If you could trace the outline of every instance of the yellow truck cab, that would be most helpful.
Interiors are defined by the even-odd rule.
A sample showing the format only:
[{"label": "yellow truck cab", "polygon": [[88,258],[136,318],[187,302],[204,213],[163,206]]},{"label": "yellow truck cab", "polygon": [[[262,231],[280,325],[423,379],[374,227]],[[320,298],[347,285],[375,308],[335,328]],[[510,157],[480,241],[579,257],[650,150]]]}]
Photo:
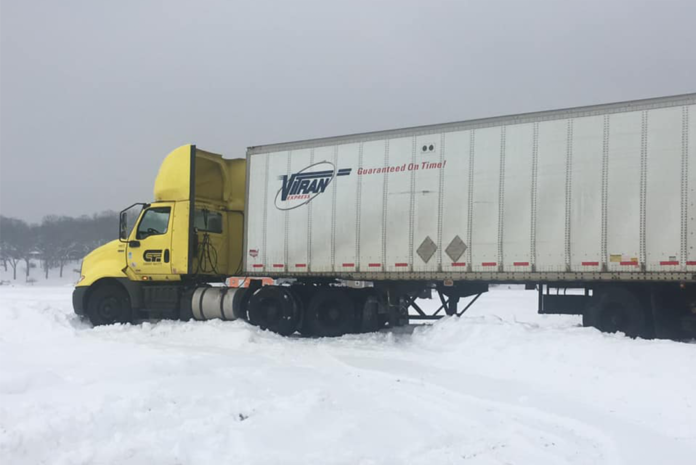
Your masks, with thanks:
[{"label": "yellow truck cab", "polygon": [[[79,282],[73,293],[73,305],[76,313],[88,317],[94,325],[133,321],[139,318],[163,317],[179,318],[182,312],[191,312],[190,305],[181,309],[182,295],[191,294],[203,283],[220,282],[241,270],[244,214],[245,172],[245,159],[226,160],[219,155],[199,150],[193,145],[185,145],[171,152],[162,163],[155,182],[153,202],[132,205],[120,213],[119,238],[96,249],[84,258]],[[129,218],[136,218],[132,224],[128,224]]]}]

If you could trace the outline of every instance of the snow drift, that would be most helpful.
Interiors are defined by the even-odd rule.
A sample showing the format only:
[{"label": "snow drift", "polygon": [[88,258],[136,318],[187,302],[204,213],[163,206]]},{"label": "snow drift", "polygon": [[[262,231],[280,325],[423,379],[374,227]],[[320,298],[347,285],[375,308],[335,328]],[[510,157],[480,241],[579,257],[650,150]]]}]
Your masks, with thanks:
[{"label": "snow drift", "polygon": [[433,324],[334,339],[283,338],[237,322],[164,322],[92,328],[71,313],[70,287],[40,288],[0,288],[0,454],[8,464],[94,464],[316,463],[327,464],[430,464],[453,463],[494,464],[691,464],[696,456],[696,344],[628,339],[581,327],[577,317],[535,315],[534,294],[516,290],[495,291],[483,296],[466,317],[445,319]]}]

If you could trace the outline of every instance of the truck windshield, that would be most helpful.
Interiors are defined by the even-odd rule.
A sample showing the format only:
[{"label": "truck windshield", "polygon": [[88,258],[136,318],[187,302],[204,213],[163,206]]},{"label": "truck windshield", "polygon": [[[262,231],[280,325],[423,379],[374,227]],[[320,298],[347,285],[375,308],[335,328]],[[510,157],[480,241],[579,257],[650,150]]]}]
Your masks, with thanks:
[{"label": "truck windshield", "polygon": [[140,240],[150,236],[163,234],[167,232],[170,213],[170,207],[157,207],[148,209],[143,215],[138,227],[136,238]]}]

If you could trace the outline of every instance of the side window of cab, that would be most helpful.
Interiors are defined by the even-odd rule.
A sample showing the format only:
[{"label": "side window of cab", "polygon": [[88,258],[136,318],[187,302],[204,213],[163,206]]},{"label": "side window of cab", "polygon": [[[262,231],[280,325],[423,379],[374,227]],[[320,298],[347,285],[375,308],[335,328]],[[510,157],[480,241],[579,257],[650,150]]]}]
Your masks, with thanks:
[{"label": "side window of cab", "polygon": [[208,232],[220,234],[223,232],[223,218],[221,213],[204,209],[196,209],[194,216],[194,226],[197,231],[202,232]]},{"label": "side window of cab", "polygon": [[161,235],[167,232],[169,222],[171,207],[155,207],[145,211],[138,226],[136,233],[136,239],[141,240],[154,235]]}]

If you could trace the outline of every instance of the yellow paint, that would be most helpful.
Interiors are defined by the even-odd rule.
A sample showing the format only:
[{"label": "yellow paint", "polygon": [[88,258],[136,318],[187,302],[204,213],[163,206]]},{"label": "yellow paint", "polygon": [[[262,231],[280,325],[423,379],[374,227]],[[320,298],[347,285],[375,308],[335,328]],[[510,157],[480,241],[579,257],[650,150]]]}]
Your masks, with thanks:
[{"label": "yellow paint", "polygon": [[[172,271],[171,256],[173,239],[181,235],[178,230],[173,229],[173,216],[177,207],[177,202],[156,202],[147,207],[141,214],[138,222],[131,232],[126,245],[127,266],[126,271],[127,277],[132,280],[150,280],[154,281],[169,280]],[[138,224],[149,209],[170,208],[169,219],[165,233],[153,235],[141,239],[137,238]],[[164,251],[169,251],[170,260],[166,263],[164,256]],[[130,243],[138,243],[138,247],[132,247]]]},{"label": "yellow paint", "polygon": [[[141,247],[131,247],[126,242],[113,241],[92,251],[83,261],[81,286],[89,286],[100,279],[110,277],[127,278],[134,281],[179,281],[182,275],[194,273],[212,275],[212,270],[202,271],[194,256],[192,269],[189,271],[189,249],[192,157],[195,157],[194,170],[195,210],[205,209],[222,215],[222,233],[208,232],[208,240],[216,250],[218,258],[216,269],[218,275],[230,276],[241,271],[246,172],[246,163],[244,159],[226,160],[219,155],[197,149],[191,145],[184,145],[169,153],[160,167],[154,186],[154,202],[148,208],[167,207],[171,209],[167,231],[163,234],[150,236],[139,241]],[[162,251],[162,258],[165,250],[169,250],[169,262],[144,260],[145,251]],[[136,240],[138,225],[143,216],[143,212],[132,231],[129,240]],[[206,233],[198,231],[198,243],[201,244]]]},{"label": "yellow paint", "polygon": [[155,201],[188,201],[190,196],[190,179],[191,159],[193,148],[191,145],[184,145],[169,153],[162,163],[155,181],[154,190],[154,197]]},{"label": "yellow paint", "polygon": [[81,279],[79,286],[89,286],[98,280],[104,278],[121,278],[126,277],[125,270],[126,265],[125,244],[117,240],[114,240],[95,249],[83,258],[81,275],[85,278]]}]

